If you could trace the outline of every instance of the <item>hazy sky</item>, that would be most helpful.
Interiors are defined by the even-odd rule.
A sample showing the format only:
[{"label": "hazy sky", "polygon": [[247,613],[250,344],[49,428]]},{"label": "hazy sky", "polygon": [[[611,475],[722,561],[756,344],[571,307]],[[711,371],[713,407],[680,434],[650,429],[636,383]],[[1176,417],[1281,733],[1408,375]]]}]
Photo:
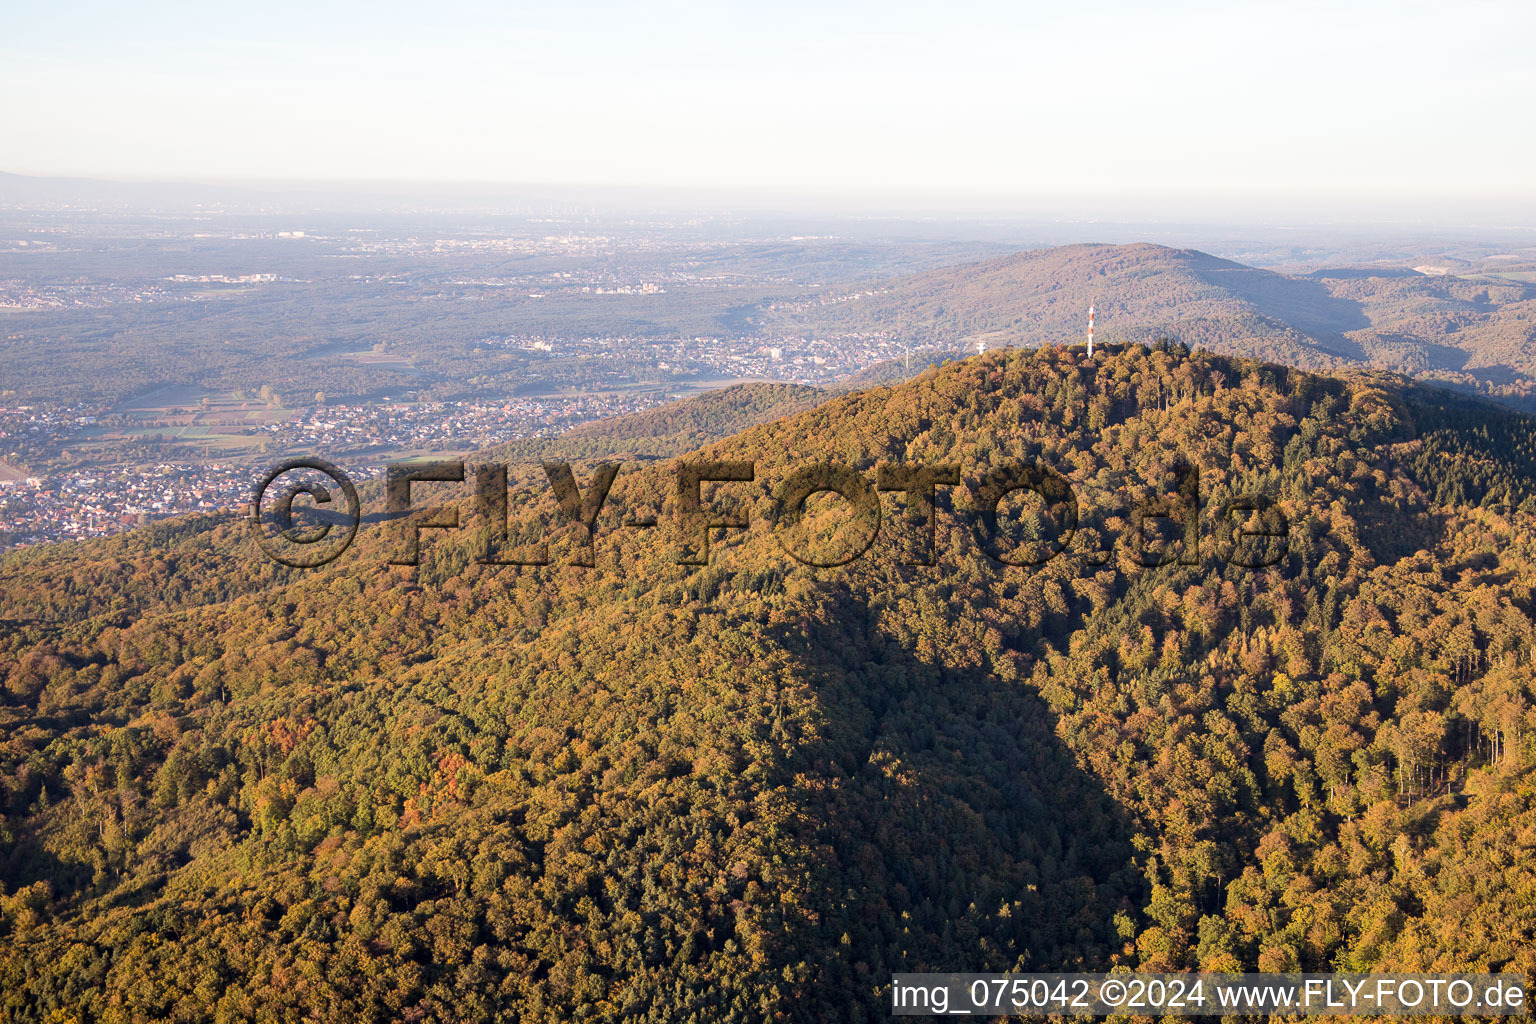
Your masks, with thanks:
[{"label": "hazy sky", "polygon": [[0,170],[31,174],[174,179],[376,179],[960,192],[1301,192],[1530,198],[1535,180],[1536,3],[1115,3],[669,3],[619,4],[321,3],[9,3],[0,14]]}]

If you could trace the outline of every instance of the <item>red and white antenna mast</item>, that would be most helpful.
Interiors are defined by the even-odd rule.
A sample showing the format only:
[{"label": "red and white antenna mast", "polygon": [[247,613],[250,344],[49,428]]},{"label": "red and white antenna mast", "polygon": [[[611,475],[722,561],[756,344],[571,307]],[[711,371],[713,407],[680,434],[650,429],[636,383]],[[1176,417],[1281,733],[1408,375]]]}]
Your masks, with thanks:
[{"label": "red and white antenna mast", "polygon": [[1088,324],[1088,337],[1087,354],[1090,359],[1093,356],[1094,346],[1094,323],[1095,309],[1092,303],[1090,306]]}]

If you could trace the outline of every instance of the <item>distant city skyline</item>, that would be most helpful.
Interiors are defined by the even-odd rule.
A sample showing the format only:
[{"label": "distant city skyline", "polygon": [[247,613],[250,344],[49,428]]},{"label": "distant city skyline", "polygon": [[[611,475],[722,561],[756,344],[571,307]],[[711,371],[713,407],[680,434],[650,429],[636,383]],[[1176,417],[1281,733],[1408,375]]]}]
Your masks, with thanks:
[{"label": "distant city skyline", "polygon": [[1526,125],[1536,70],[1525,49],[1536,31],[1536,9],[1527,4],[1299,3],[1262,11],[1218,3],[1058,5],[776,5],[756,11],[702,5],[480,4],[396,5],[290,3],[218,10],[179,1],[150,9],[79,3],[12,8],[0,47],[2,170],[31,175],[198,181],[305,180],[474,182],[948,196],[956,202],[1043,193],[1242,204],[1258,196],[1409,205],[1419,197],[1530,206],[1536,137]]}]

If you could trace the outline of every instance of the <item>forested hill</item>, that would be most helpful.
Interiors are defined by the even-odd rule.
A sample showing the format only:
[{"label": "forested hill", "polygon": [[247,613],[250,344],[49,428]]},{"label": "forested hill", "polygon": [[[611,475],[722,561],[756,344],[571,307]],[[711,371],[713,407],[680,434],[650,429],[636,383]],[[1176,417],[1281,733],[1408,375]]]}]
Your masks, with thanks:
[{"label": "forested hill", "polygon": [[827,397],[827,393],[810,386],[780,382],[755,382],[718,389],[683,398],[652,409],[578,425],[556,438],[513,442],[488,453],[492,456],[557,458],[650,457],[679,455],[749,428],[814,407]]},{"label": "forested hill", "polygon": [[[1536,436],[1531,419],[1375,374],[1330,377],[1166,346],[1084,353],[1055,346],[958,361],[717,440],[684,460],[753,462],[754,481],[704,486],[706,507],[751,523],[716,537],[709,566],[681,565],[675,466],[653,461],[621,471],[597,523],[592,569],[578,568],[585,532],[561,526],[539,467],[514,468],[508,543],[531,553],[543,518],[550,566],[500,569],[476,564],[476,531],[429,531],[420,567],[387,565],[398,537],[371,521],[339,561],[311,573],[268,566],[241,525],[215,520],[0,558],[0,811],[0,1015],[13,1020],[880,1021],[890,1016],[883,988],[898,969],[1535,970],[1532,607]],[[879,464],[957,465],[962,484],[941,487],[930,550],[911,495],[883,493],[880,534],[863,556],[824,570],[794,560],[834,561],[859,545],[840,499],[813,497],[803,524],[770,528],[769,495],[798,469],[828,461],[875,483]],[[978,481],[1019,463],[1047,466],[1070,482],[1079,517],[1069,540],[1054,509],[1014,495],[991,530]],[[1243,568],[1219,510],[1255,497],[1247,528],[1289,526],[1285,548],[1268,568]],[[1179,514],[1146,530],[1163,566],[1141,565],[1131,520],[1156,505]],[[1198,517],[1177,504],[1189,465],[1199,467]],[[1054,541],[1066,550],[1038,566],[1017,563]]]},{"label": "forested hill", "polygon": [[989,346],[1076,343],[1085,340],[1087,309],[1096,305],[1099,341],[1149,344],[1162,337],[1223,352],[1269,359],[1316,370],[1362,365],[1426,377],[1525,403],[1536,397],[1536,285],[1494,278],[1431,277],[1409,270],[1378,268],[1327,270],[1299,278],[1250,267],[1194,250],[1142,243],[1119,246],[1082,244],[1025,252],[970,265],[941,269],[766,307],[759,318],[774,329],[895,335],[919,345],[973,351],[978,340]]}]

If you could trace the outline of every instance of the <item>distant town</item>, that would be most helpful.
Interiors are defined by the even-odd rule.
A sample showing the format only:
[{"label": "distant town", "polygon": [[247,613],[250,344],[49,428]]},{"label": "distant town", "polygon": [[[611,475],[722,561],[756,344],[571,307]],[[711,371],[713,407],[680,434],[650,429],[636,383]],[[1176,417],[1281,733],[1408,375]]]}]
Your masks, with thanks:
[{"label": "distant town", "polygon": [[150,462],[118,470],[101,465],[36,473],[24,469],[27,453],[68,444],[75,432],[101,427],[104,419],[75,409],[45,410],[0,407],[0,549],[51,541],[104,536],[159,518],[201,511],[241,510],[265,464],[291,454],[316,455],[342,464],[356,480],[372,478],[402,453],[467,452],[514,439],[556,435],[581,422],[645,409],[665,401],[668,396],[641,393],[495,402],[439,402],[313,407],[297,410],[289,419],[248,429],[259,455],[228,459],[189,458]]},{"label": "distant town", "polygon": [[[0,407],[0,550],[49,541],[105,536],[162,516],[241,508],[264,463],[289,454],[309,453],[340,461],[349,455],[367,461],[345,467],[361,480],[381,471],[389,453],[468,452],[515,439],[554,436],[580,423],[650,408],[694,389],[639,388],[481,401],[422,401],[410,393],[365,403],[309,405],[245,423],[237,430],[248,441],[233,458],[212,457],[197,443],[208,422],[225,429],[230,419],[198,407],[128,412],[88,404]],[[680,379],[718,386],[755,379],[825,385],[887,360],[909,357],[911,352],[889,338],[849,335],[814,338],[788,336],[768,339],[589,337],[510,336],[481,339],[479,346],[511,348],[552,359],[578,358],[595,366],[620,354],[650,358],[661,371],[679,370]],[[137,443],[139,449],[118,468],[96,459],[70,469],[71,451],[101,437]],[[595,371],[592,387],[615,382],[620,375]]]}]

